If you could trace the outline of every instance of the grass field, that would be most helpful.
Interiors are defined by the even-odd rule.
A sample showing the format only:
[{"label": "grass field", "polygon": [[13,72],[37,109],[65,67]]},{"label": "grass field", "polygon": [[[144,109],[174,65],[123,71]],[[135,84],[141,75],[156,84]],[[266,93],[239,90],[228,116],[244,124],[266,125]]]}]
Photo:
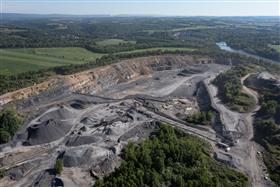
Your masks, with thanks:
[{"label": "grass field", "polygon": [[66,48],[39,48],[17,49],[0,49],[0,74],[10,75],[11,74],[24,72],[32,70],[36,70],[45,68],[65,65],[74,64],[79,64],[86,63],[97,58],[102,56],[103,54],[94,53],[87,50],[83,48],[75,48],[68,47]]},{"label": "grass field", "polygon": [[193,51],[196,49],[192,48],[188,48],[172,47],[159,47],[155,48],[151,48],[143,49],[139,49],[130,51],[120,52],[116,54],[126,54],[138,52],[153,51],[161,50],[164,51],[177,51],[175,50],[184,51]]},{"label": "grass field", "polygon": [[274,48],[279,54],[280,52],[280,45],[270,45],[270,47]]},{"label": "grass field", "polygon": [[64,30],[68,28],[68,26],[60,23],[50,23],[46,25],[52,26],[57,30]]},{"label": "grass field", "polygon": [[0,32],[8,34],[13,33],[19,32],[23,32],[27,30],[23,29],[19,29],[11,28],[5,28],[1,27],[0,30]]},{"label": "grass field", "polygon": [[127,41],[120,39],[107,39],[105,40],[104,40],[96,42],[97,45],[102,46],[117,45],[125,43],[131,43],[135,44],[137,42],[133,41]]}]

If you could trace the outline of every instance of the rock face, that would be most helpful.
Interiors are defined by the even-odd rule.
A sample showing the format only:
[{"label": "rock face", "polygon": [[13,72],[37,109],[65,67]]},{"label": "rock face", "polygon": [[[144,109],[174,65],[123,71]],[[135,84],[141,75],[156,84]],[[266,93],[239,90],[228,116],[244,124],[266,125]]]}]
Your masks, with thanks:
[{"label": "rock face", "polygon": [[53,78],[49,80],[47,80],[39,84],[35,84],[32,86],[7,93],[0,96],[0,106],[10,102],[16,100],[24,99],[33,96],[31,95],[36,95],[43,92],[47,90],[51,87],[57,84],[59,79],[57,78]]},{"label": "rock face", "polygon": [[80,73],[72,75],[65,77],[65,82],[69,85],[71,90],[80,92],[85,93],[95,90],[96,92],[109,87],[116,84],[130,80],[136,79],[140,76],[152,74],[155,71],[161,71],[175,69],[183,68],[187,65],[198,63],[213,62],[207,58],[203,57],[194,59],[195,58],[190,56],[184,55],[161,55],[163,56],[144,57],[126,60],[122,61],[118,63],[98,68]]},{"label": "rock face", "polygon": [[113,85],[123,82],[135,79],[143,75],[148,75],[156,71],[161,71],[174,69],[183,68],[188,65],[200,63],[211,63],[214,61],[207,57],[201,57],[185,55],[162,55],[158,56],[142,57],[139,58],[124,60],[114,64],[101,67],[75,74],[71,75],[56,77],[46,81],[40,84],[29,87],[12,92],[0,96],[0,106],[15,100],[24,99],[41,93],[50,90],[54,94],[59,95],[66,92],[78,92],[87,93],[92,91],[96,92]]}]

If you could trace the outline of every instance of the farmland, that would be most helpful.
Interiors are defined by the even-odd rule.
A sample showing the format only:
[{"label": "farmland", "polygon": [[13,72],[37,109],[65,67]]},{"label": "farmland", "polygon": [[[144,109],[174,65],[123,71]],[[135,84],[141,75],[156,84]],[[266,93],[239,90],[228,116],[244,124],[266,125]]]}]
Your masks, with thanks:
[{"label": "farmland", "polygon": [[96,42],[97,44],[97,45],[101,46],[105,46],[116,45],[129,43],[134,44],[137,42],[133,41],[127,41],[120,39],[108,39],[104,40]]},{"label": "farmland", "polygon": [[25,29],[13,28],[12,29],[10,28],[1,27],[0,32],[3,33],[9,34],[12,33],[22,32],[27,31]]},{"label": "farmland", "polygon": [[102,54],[94,53],[82,48],[75,47],[71,48],[70,46],[65,48],[34,48],[22,49],[24,48],[18,49],[1,49],[0,52],[0,74],[11,75],[9,74],[19,73],[23,72],[30,71],[52,67],[73,64],[81,64],[86,63],[95,59],[102,56]]}]

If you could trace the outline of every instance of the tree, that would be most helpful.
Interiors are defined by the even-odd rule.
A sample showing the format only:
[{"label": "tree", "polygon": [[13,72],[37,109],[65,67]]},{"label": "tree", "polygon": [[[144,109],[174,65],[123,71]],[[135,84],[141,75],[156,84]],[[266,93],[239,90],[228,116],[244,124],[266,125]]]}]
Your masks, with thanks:
[{"label": "tree", "polygon": [[268,101],[263,103],[262,106],[262,108],[266,114],[271,115],[275,115],[276,113],[276,112],[278,105],[277,101],[273,100],[268,100]]},{"label": "tree", "polygon": [[201,112],[200,115],[200,119],[202,122],[206,122],[207,120],[205,112]]},{"label": "tree", "polygon": [[16,133],[22,122],[21,118],[16,114],[16,112],[11,109],[5,109],[4,111],[0,113],[0,144],[5,143],[7,143],[11,138]]},{"label": "tree", "polygon": [[16,112],[11,109],[6,109],[8,110],[4,110],[0,116],[0,128],[6,131],[12,136],[15,134],[19,127],[22,122],[20,118],[17,116]]},{"label": "tree", "polygon": [[178,175],[177,177],[176,175],[175,182],[174,186],[179,187],[184,187],[185,182],[184,181],[184,180],[181,175]]},{"label": "tree", "polygon": [[133,143],[129,142],[127,146],[127,149],[125,151],[126,155],[125,153],[125,159],[130,160],[137,160],[136,157],[135,149],[136,149],[135,145]]},{"label": "tree", "polygon": [[154,166],[157,171],[160,172],[164,169],[165,165],[164,162],[164,158],[162,157],[157,156],[154,161]]},{"label": "tree", "polygon": [[207,111],[209,112],[198,112],[191,115],[186,118],[186,122],[187,121],[191,123],[198,124],[208,124],[210,123],[212,118],[212,114],[211,111]]},{"label": "tree", "polygon": [[2,129],[0,129],[0,144],[9,142],[10,138],[11,138],[9,133],[6,131]]},{"label": "tree", "polygon": [[208,111],[206,115],[206,117],[207,121],[211,121],[212,119],[212,115],[213,115],[211,111]]},{"label": "tree", "polygon": [[5,176],[6,172],[4,169],[0,169],[0,179],[4,177]]},{"label": "tree", "polygon": [[55,165],[55,170],[57,174],[61,174],[61,173],[63,170],[63,161],[61,159],[57,159]]}]

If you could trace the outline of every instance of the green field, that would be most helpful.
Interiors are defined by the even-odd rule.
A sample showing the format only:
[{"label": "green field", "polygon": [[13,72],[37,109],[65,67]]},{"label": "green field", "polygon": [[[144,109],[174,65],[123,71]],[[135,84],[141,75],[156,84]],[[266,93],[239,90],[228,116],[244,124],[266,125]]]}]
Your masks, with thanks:
[{"label": "green field", "polygon": [[68,28],[68,26],[60,23],[50,23],[46,25],[51,26],[52,26],[57,30],[64,30]]},{"label": "green field", "polygon": [[41,69],[51,67],[66,65],[73,64],[81,64],[86,63],[95,59],[102,56],[104,54],[94,53],[89,51],[83,48],[75,48],[68,47],[64,48],[34,48],[22,49],[24,48],[18,49],[0,49],[0,74],[10,75],[11,74],[24,72],[28,71]]},{"label": "green field", "polygon": [[26,29],[22,29],[8,28],[0,28],[0,32],[8,34],[12,33],[21,32],[28,31]]},{"label": "green field", "polygon": [[117,45],[125,43],[130,43],[134,44],[137,42],[133,41],[127,41],[120,39],[108,39],[104,40],[96,42],[96,44],[100,46],[104,46]]},{"label": "green field", "polygon": [[158,47],[154,48],[140,49],[130,51],[126,51],[117,53],[118,54],[124,54],[135,53],[139,52],[154,51],[160,50],[165,51],[178,51],[176,50],[183,51],[193,51],[196,49],[192,48],[188,48],[172,47]]},{"label": "green field", "polygon": [[270,47],[274,48],[279,54],[280,52],[280,45],[270,45]]}]

